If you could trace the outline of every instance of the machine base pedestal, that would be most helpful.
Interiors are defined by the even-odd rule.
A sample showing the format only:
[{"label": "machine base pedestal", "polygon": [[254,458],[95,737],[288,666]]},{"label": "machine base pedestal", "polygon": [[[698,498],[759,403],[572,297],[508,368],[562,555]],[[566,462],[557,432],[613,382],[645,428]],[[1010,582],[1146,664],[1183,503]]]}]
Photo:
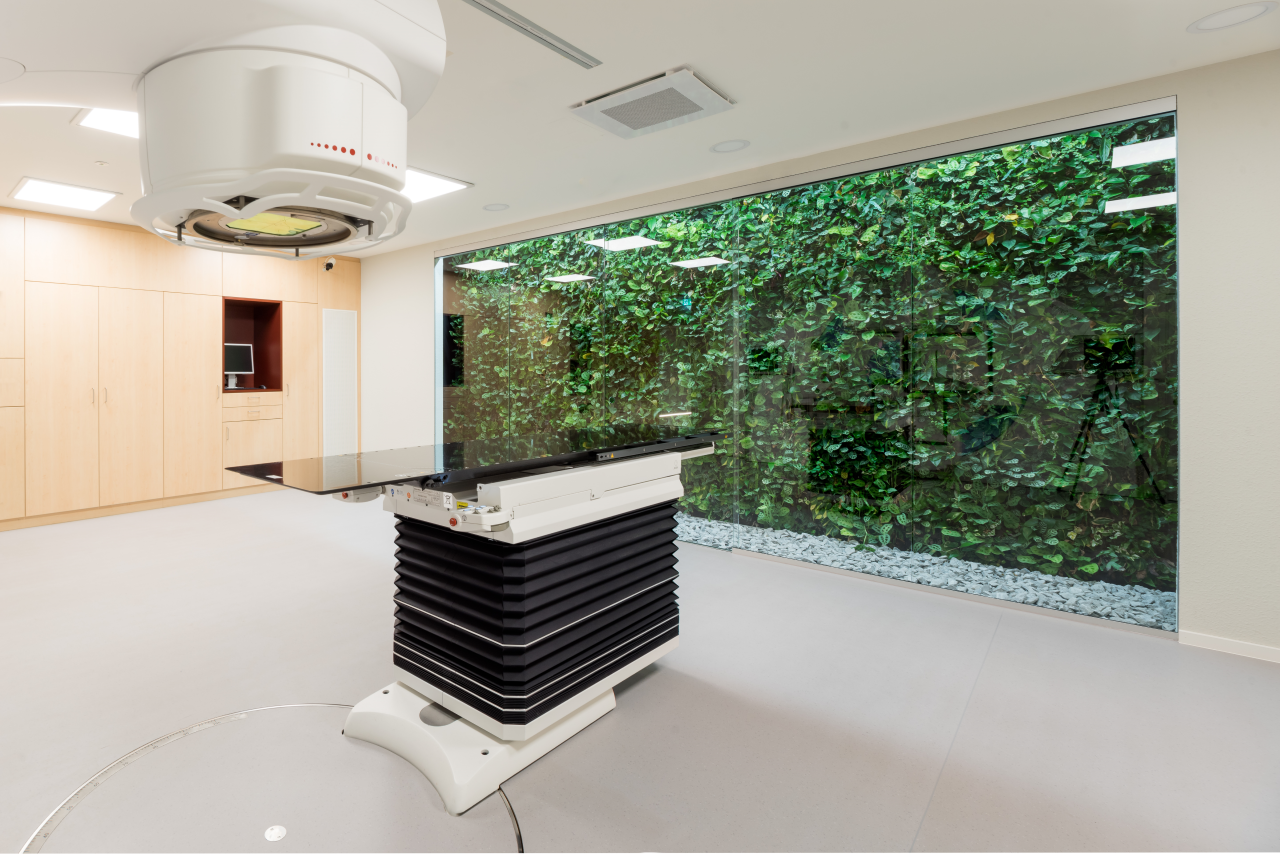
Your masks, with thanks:
[{"label": "machine base pedestal", "polygon": [[398,682],[356,704],[347,717],[343,734],[383,747],[409,761],[433,784],[449,813],[458,816],[497,790],[499,785],[616,707],[612,688],[526,741],[501,741]]}]

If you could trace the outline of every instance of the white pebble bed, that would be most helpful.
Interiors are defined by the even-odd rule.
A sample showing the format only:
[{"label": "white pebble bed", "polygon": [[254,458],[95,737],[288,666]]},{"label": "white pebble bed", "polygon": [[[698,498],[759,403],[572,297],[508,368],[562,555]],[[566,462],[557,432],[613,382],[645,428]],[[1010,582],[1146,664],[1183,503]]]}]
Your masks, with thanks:
[{"label": "white pebble bed", "polygon": [[684,542],[725,549],[734,548],[942,588],[1176,632],[1176,593],[1151,590],[1145,587],[1117,585],[1102,581],[1083,581],[1027,570],[1003,568],[984,564],[883,547],[870,551],[858,549],[855,543],[818,535],[733,524],[677,514],[677,538]]}]

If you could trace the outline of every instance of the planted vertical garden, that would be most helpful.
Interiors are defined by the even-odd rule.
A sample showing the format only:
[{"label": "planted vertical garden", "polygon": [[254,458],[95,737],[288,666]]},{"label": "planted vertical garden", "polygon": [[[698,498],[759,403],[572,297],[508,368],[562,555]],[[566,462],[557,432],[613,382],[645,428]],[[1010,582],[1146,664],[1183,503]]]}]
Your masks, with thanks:
[{"label": "planted vertical garden", "polygon": [[[1114,149],[1175,136],[1171,114],[486,249],[445,259],[452,394],[444,425],[445,440],[620,423],[669,423],[730,433],[716,455],[687,464],[685,512],[718,530],[706,541],[769,550],[769,543],[795,540],[800,554],[908,555],[903,566],[981,567],[1029,592],[1004,597],[1050,605],[1117,586],[1168,594],[1176,590],[1177,424],[1176,219],[1174,158],[1114,167]],[[614,251],[610,242],[635,236],[653,242]],[[488,271],[463,267],[482,260],[511,265]],[[1026,583],[1055,578],[1053,596]],[[1124,620],[1121,610],[1090,606],[1094,612]]]}]

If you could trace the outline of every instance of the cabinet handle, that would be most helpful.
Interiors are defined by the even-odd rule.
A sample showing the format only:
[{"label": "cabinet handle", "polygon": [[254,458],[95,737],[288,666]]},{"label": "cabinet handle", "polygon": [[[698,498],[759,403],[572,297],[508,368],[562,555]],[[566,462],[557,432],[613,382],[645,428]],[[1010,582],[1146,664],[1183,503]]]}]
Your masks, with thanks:
[{"label": "cabinet handle", "polygon": [[226,441],[230,442],[229,441],[230,436],[229,435],[229,427],[228,425],[225,429],[226,433]]},{"label": "cabinet handle", "polygon": [[289,385],[290,384],[286,383],[286,397],[290,396],[290,392]]},{"label": "cabinet handle", "polygon": [[106,387],[104,387],[103,392],[103,400],[105,406],[108,400],[108,391]]},{"label": "cabinet handle", "polygon": [[95,405],[96,401],[96,396],[95,389],[91,388],[91,406]]}]

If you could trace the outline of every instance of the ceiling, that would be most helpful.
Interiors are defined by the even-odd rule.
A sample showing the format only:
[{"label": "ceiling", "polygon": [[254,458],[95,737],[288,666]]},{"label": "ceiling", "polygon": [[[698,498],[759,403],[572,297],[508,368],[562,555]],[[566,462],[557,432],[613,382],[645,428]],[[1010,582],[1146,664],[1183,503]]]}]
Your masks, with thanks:
[{"label": "ceiling", "polygon": [[[439,0],[449,53],[444,75],[429,103],[410,123],[409,165],[473,184],[466,190],[416,204],[406,233],[364,255],[435,241],[905,132],[1280,48],[1280,10],[1240,26],[1204,34],[1187,33],[1189,23],[1229,6],[1232,0],[1073,0],[1067,4],[1016,0],[815,0],[648,0],[504,0],[506,5],[603,62],[586,70],[459,0]],[[152,16],[187,16],[204,30],[244,30],[289,4],[253,2],[253,13],[209,17],[202,6],[155,0],[44,0],[26,5],[0,36],[0,56],[20,61],[32,72],[110,71],[119,76],[84,82],[86,104],[127,97],[130,51],[148,43],[163,51],[178,49],[147,28]],[[141,194],[135,140],[73,125],[74,107],[0,106],[0,205],[82,215],[72,211],[23,203],[8,198],[24,175],[116,191],[120,196],[89,217],[129,223],[128,206]],[[570,115],[569,105],[685,64],[737,104],[732,111],[625,141]],[[68,51],[66,29],[104,33],[120,29],[120,21],[138,22],[122,45],[109,37],[91,51]],[[711,145],[729,139],[749,139],[750,147],[730,154],[712,154]],[[421,0],[382,0],[387,6],[409,7]],[[483,210],[490,203],[510,206],[499,213]]]}]

